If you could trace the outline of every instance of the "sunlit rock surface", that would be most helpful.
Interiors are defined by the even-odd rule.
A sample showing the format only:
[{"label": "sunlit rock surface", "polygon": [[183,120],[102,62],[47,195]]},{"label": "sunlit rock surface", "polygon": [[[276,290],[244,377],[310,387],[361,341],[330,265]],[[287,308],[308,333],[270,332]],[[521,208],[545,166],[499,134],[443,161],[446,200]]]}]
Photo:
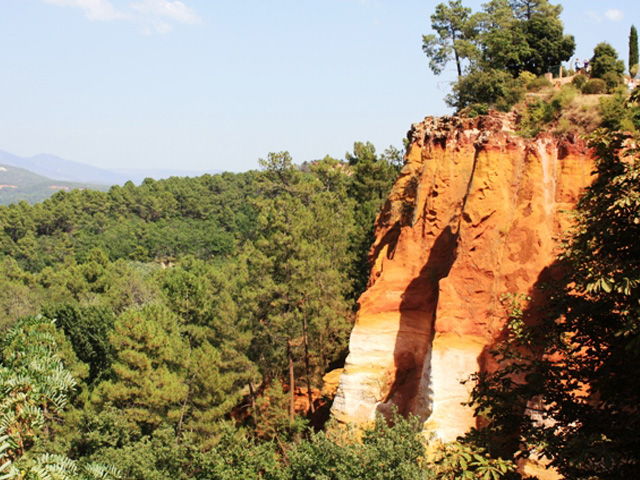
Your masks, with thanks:
[{"label": "sunlit rock surface", "polygon": [[533,294],[535,285],[554,273],[552,265],[558,252],[556,240],[571,223],[569,212],[590,180],[593,162],[583,141],[574,137],[558,138],[546,133],[531,141],[514,135],[514,117],[496,113],[470,120],[453,117],[429,118],[411,127],[406,163],[377,222],[376,240],[371,253],[372,270],[369,287],[360,299],[360,311],[350,339],[350,350],[331,413],[344,422],[370,421],[377,411],[388,414],[394,404],[402,414],[414,413],[444,441],[452,440],[476,424],[471,409],[461,404],[469,399],[469,386],[460,382],[492,363],[488,350],[502,332],[507,316],[501,297],[508,293]]}]

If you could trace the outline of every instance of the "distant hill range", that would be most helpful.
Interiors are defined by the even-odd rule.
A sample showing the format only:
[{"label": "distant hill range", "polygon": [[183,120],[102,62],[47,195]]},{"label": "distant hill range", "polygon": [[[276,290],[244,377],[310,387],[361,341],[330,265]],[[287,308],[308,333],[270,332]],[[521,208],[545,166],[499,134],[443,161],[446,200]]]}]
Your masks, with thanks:
[{"label": "distant hill range", "polygon": [[20,157],[10,153],[0,150],[0,164],[21,168],[53,180],[107,185],[124,184],[128,179],[126,176],[107,170],[76,162],[63,159],[54,155],[42,154],[31,157]]},{"label": "distant hill range", "polygon": [[24,200],[31,204],[43,201],[57,191],[62,190],[69,190],[77,188],[82,189],[92,189],[104,191],[108,190],[110,186],[78,182],[72,182],[52,179],[41,175],[36,174],[27,170],[9,165],[0,165],[0,205],[7,205],[11,203],[16,203]]},{"label": "distant hill range", "polygon": [[88,188],[106,191],[111,185],[121,185],[129,181],[139,184],[146,178],[161,179],[173,176],[190,177],[200,176],[206,173],[214,174],[222,172],[218,170],[199,171],[187,170],[155,169],[130,169],[112,170],[104,169],[46,154],[42,154],[31,157],[22,157],[0,150],[0,204],[7,204],[24,200],[30,203],[35,203],[45,199],[57,190],[79,188]]}]

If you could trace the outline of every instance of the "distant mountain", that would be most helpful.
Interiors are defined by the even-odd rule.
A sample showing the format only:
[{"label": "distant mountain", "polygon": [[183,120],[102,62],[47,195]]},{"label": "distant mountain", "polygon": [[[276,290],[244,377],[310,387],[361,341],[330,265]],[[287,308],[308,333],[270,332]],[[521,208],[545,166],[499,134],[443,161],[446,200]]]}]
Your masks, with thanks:
[{"label": "distant mountain", "polygon": [[51,179],[41,175],[36,174],[27,170],[9,165],[0,165],[0,205],[7,205],[11,203],[16,203],[23,200],[33,204],[44,200],[57,191],[62,190],[69,190],[77,188],[82,189],[90,189],[106,191],[111,187],[105,185],[101,185],[79,182],[71,182]]},{"label": "distant mountain", "polygon": [[54,155],[42,154],[31,157],[22,157],[0,150],[0,164],[21,168],[50,179],[69,182],[89,183],[96,185],[121,185],[130,180],[137,184],[141,183],[146,178],[161,179],[173,176],[188,177],[200,176],[206,173],[214,174],[222,172],[218,170],[200,170],[202,171],[171,169],[128,169],[112,170],[95,167],[78,162],[67,160]]},{"label": "distant mountain", "polygon": [[26,158],[17,156],[8,152],[0,150],[0,164],[22,168],[54,180],[107,185],[123,184],[129,179],[112,171],[91,166],[78,162],[63,159],[54,155],[42,154]]}]

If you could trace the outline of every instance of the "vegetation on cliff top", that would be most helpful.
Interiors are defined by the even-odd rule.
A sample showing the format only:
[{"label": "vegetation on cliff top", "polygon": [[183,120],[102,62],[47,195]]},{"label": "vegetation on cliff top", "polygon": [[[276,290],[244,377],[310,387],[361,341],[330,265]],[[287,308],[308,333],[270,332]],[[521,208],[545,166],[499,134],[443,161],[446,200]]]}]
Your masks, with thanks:
[{"label": "vegetation on cliff top", "polygon": [[[446,103],[462,115],[486,114],[489,109],[508,111],[515,107],[523,121],[519,131],[526,136],[533,136],[543,129],[565,132],[572,128],[581,134],[590,132],[601,122],[610,128],[615,116],[619,117],[617,128],[634,130],[638,128],[634,113],[624,112],[619,107],[628,88],[623,84],[624,62],[618,58],[618,53],[605,41],[595,47],[588,69],[580,67],[580,71],[566,70],[561,63],[570,59],[575,49],[574,37],[566,34],[559,16],[563,8],[544,0],[495,0],[484,4],[481,11],[475,13],[469,8],[463,6],[461,0],[452,0],[437,6],[431,18],[431,26],[435,34],[423,35],[423,50],[430,60],[429,66],[435,74],[440,74],[450,61],[455,61],[458,78],[452,85],[452,93],[446,97]],[[629,41],[629,70],[637,63],[637,33],[632,26]],[[592,100],[580,96],[607,93],[619,98],[604,100],[594,110]],[[568,84],[566,80],[556,80],[552,83],[540,76],[549,73],[574,80]]]},{"label": "vegetation on cliff top", "polygon": [[436,34],[423,36],[423,50],[430,59],[430,68],[438,75],[453,55],[459,76],[453,87],[453,93],[446,98],[447,105],[460,110],[475,104],[485,104],[507,110],[520,99],[524,91],[521,74],[525,72],[538,76],[561,67],[561,62],[570,59],[575,49],[574,37],[564,34],[564,29],[559,17],[563,7],[550,3],[546,0],[493,0],[485,4],[481,12],[472,13],[471,9],[462,6],[461,0],[451,0],[446,4],[439,4],[431,18],[432,27]]}]

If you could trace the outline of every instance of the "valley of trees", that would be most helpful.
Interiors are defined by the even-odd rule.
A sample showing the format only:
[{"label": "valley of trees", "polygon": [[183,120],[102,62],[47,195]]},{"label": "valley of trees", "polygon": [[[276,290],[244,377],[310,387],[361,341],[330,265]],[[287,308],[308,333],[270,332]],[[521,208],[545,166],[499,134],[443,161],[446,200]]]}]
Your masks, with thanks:
[{"label": "valley of trees", "polygon": [[[515,466],[519,458],[544,457],[568,479],[631,479],[640,468],[638,380],[634,370],[640,359],[640,252],[635,241],[640,235],[640,155],[637,144],[640,125],[640,93],[618,88],[625,67],[609,44],[600,44],[594,53],[591,76],[612,86],[592,123],[578,121],[598,156],[596,179],[578,206],[575,226],[557,263],[565,274],[552,285],[540,285],[548,300],[541,325],[527,322],[534,304],[514,291],[512,315],[503,343],[495,347],[499,370],[476,375],[472,401],[483,427],[448,445],[431,442],[415,419],[395,416],[360,431],[328,420],[329,399],[321,392],[323,376],[343,364],[359,295],[366,289],[374,222],[402,166],[402,153],[392,147],[380,154],[370,143],[357,143],[342,161],[330,157],[296,166],[287,152],[269,154],[258,171],[129,183],[106,191],[60,191],[40,204],[16,203],[0,208],[0,479],[50,480],[261,479],[283,480],[522,479]],[[436,34],[424,36],[423,48],[437,74],[452,60],[460,76],[448,101],[463,114],[478,115],[490,108],[508,109],[522,101],[530,85],[545,87],[538,76],[572,56],[575,46],[559,19],[561,8],[542,0],[492,0],[477,14],[455,0],[437,6],[431,21]],[[534,136],[549,125],[562,135],[562,121],[580,87],[576,80],[565,89],[521,106],[521,135]],[[637,31],[629,59],[637,60]]]}]

